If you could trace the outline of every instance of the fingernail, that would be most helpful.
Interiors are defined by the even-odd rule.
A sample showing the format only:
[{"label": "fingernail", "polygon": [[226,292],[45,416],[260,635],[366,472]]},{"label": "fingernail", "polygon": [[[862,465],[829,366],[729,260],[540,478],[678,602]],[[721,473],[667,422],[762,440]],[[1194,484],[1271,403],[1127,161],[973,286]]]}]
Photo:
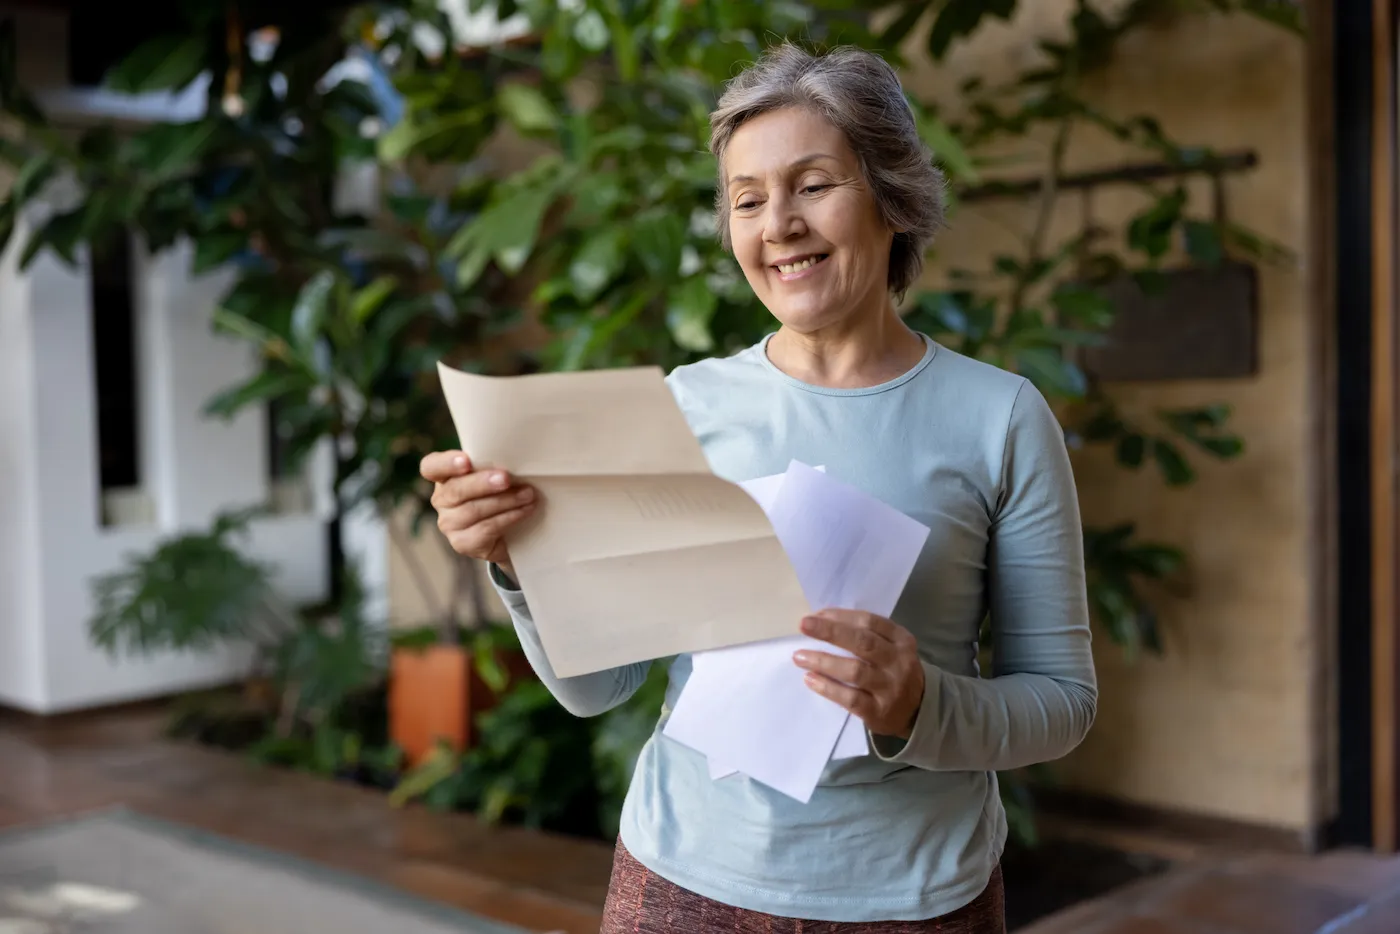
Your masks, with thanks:
[{"label": "fingernail", "polygon": [[494,486],[499,487],[505,487],[507,484],[507,479],[504,473],[497,473],[492,476],[491,481]]},{"label": "fingernail", "polygon": [[794,660],[800,664],[804,664],[808,662],[810,658],[809,653],[802,651],[794,653]]},{"label": "fingernail", "polygon": [[801,625],[802,630],[806,632],[814,632],[817,628],[818,624],[816,620],[812,618],[803,618]]},{"label": "fingernail", "polygon": [[810,687],[819,687],[820,683],[818,678],[814,673],[809,673],[804,678],[804,682]]},{"label": "fingernail", "polygon": [[535,494],[533,488],[529,487],[524,487],[519,494],[519,499],[523,502],[528,502],[534,499]]},{"label": "fingernail", "polygon": [[453,463],[454,468],[460,470],[466,468],[467,462],[465,457],[458,456],[454,458]]}]

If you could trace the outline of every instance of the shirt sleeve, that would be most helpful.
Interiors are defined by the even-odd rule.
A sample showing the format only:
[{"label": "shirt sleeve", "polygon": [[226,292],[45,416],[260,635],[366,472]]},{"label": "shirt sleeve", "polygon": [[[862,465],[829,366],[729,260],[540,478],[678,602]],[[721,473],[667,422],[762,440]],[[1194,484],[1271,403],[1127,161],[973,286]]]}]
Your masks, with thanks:
[{"label": "shirt sleeve", "polygon": [[651,662],[641,662],[575,677],[561,678],[555,674],[542,646],[539,635],[523,593],[494,563],[490,567],[490,579],[508,611],[524,652],[533,670],[557,701],[568,711],[578,717],[597,716],[627,701],[646,680]]},{"label": "shirt sleeve", "polygon": [[1040,392],[1024,382],[1012,406],[1003,453],[1001,489],[989,531],[986,583],[993,641],[993,675],[990,679],[948,673],[924,662],[925,692],[910,739],[871,736],[872,746],[882,759],[932,770],[1000,771],[1062,758],[1082,741],[1096,716],[1097,685],[1092,656],[1083,553],[1083,535],[1075,485],[1061,427]]}]

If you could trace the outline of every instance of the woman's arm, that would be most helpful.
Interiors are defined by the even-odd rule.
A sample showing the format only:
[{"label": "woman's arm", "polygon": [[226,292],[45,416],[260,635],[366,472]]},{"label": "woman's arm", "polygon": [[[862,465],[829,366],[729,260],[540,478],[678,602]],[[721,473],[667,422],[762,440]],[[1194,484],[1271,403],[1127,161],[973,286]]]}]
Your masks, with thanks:
[{"label": "woman's arm", "polygon": [[1061,428],[1041,394],[1026,382],[1013,404],[1004,447],[1001,493],[989,534],[987,580],[995,665],[992,679],[955,675],[924,663],[925,691],[909,741],[874,736],[871,741],[880,757],[932,770],[1008,770],[1063,757],[1082,741],[1096,716],[1097,686],[1092,656],[1084,570],[1082,529],[1075,485]]},{"label": "woman's arm", "polygon": [[641,662],[607,670],[569,678],[559,678],[554,672],[543,649],[538,632],[523,594],[515,583],[507,578],[494,563],[490,568],[491,580],[506,606],[526,656],[536,674],[564,708],[577,717],[597,716],[623,703],[631,697],[647,678],[650,662]]}]

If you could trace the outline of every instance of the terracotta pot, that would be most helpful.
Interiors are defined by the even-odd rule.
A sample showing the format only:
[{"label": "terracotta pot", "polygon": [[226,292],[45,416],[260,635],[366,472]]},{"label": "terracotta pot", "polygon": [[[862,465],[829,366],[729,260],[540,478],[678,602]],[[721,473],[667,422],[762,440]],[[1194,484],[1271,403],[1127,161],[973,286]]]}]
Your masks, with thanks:
[{"label": "terracotta pot", "polygon": [[[460,646],[438,644],[420,649],[397,649],[392,656],[388,697],[390,737],[404,752],[410,766],[418,764],[443,740],[458,751],[465,751],[475,743],[474,726],[476,717],[495,706],[499,698],[479,676],[470,651]],[[503,653],[499,661],[509,676],[508,684],[533,674],[522,652]]]},{"label": "terracotta pot", "polygon": [[409,765],[417,765],[443,740],[456,749],[466,749],[470,720],[469,699],[470,657],[462,647],[449,645],[434,645],[421,649],[396,649],[392,655],[388,698],[390,738],[403,750]]}]

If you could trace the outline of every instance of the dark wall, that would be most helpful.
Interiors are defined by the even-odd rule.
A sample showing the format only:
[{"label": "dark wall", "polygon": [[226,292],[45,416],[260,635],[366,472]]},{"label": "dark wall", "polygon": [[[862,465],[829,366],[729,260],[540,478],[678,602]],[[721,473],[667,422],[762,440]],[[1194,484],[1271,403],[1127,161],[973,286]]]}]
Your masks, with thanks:
[{"label": "dark wall", "polygon": [[1333,844],[1371,845],[1372,741],[1370,415],[1372,280],[1372,215],[1371,190],[1373,75],[1371,0],[1334,0],[1334,95],[1336,171],[1336,284],[1338,376],[1338,476],[1339,613],[1340,813],[1331,834]]}]

